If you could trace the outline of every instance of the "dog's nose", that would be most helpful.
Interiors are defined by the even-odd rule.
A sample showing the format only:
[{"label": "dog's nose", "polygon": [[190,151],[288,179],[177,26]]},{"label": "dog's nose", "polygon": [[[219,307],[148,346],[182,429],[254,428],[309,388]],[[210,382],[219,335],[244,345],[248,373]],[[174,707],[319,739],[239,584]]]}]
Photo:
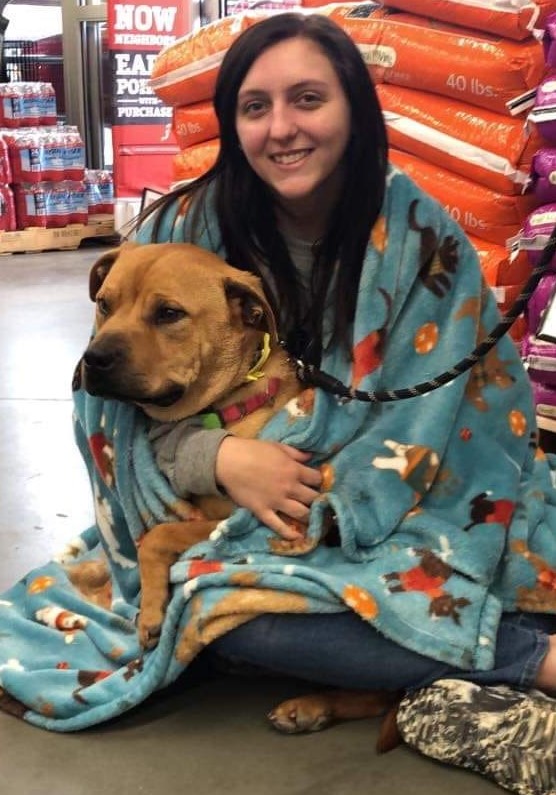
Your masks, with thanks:
[{"label": "dog's nose", "polygon": [[106,371],[112,369],[121,359],[121,355],[118,351],[89,348],[84,354],[83,358],[86,366],[93,369]]}]

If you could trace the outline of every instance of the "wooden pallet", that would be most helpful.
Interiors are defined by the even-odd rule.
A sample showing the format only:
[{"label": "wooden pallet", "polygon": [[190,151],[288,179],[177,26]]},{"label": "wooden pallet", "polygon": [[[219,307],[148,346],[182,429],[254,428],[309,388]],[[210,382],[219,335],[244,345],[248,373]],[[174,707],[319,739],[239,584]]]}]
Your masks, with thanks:
[{"label": "wooden pallet", "polygon": [[0,254],[40,252],[50,250],[76,250],[84,239],[95,237],[110,237],[115,235],[114,215],[107,215],[92,216],[88,224],[71,224],[65,227],[48,229],[40,227],[32,227],[12,232],[0,232]]}]

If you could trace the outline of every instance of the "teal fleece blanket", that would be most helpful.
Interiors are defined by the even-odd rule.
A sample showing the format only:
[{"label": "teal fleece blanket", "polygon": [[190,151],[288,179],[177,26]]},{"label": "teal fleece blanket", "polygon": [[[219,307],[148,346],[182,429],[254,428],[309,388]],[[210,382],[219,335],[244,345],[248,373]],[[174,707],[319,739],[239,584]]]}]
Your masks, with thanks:
[{"label": "teal fleece blanket", "polygon": [[[34,724],[55,731],[77,731],[125,712],[177,678],[212,639],[263,612],[321,613],[351,610],[403,646],[463,668],[490,668],[500,612],[517,609],[554,612],[556,605],[556,523],[553,461],[539,452],[530,386],[513,342],[507,336],[471,372],[426,395],[383,405],[341,401],[318,390],[307,390],[274,418],[261,435],[311,451],[324,476],[321,496],[312,507],[307,538],[296,544],[282,541],[242,508],[220,524],[211,539],[191,549],[171,570],[172,596],[158,647],[144,653],[138,644],[135,628],[139,590],[136,550],[143,534],[156,522],[189,518],[191,507],[173,493],[156,467],[146,434],[147,420],[135,407],[90,397],[77,387],[75,394],[75,437],[89,470],[97,520],[54,559],[26,576],[0,597],[0,707]],[[402,388],[435,376],[465,356],[499,319],[494,299],[482,279],[474,252],[458,226],[402,173],[391,169],[383,211],[370,240],[362,274],[353,331],[353,361],[334,348],[324,353],[323,369],[356,388],[366,390]],[[109,610],[90,601],[68,579],[68,563],[105,559],[109,564],[112,598]],[[183,239],[184,217],[178,204],[161,229],[161,239]],[[333,547],[319,543],[332,514],[339,529],[342,545]],[[209,224],[202,242],[218,251],[213,225]]]}]

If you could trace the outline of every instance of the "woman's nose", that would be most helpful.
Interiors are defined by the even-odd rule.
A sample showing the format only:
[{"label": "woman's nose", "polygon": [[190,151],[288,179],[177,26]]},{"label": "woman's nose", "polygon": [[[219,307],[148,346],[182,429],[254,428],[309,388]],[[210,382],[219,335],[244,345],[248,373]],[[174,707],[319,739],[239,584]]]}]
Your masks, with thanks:
[{"label": "woman's nose", "polygon": [[288,138],[295,134],[297,127],[295,119],[295,113],[289,107],[280,105],[273,108],[270,123],[269,136],[275,139],[283,139]]}]

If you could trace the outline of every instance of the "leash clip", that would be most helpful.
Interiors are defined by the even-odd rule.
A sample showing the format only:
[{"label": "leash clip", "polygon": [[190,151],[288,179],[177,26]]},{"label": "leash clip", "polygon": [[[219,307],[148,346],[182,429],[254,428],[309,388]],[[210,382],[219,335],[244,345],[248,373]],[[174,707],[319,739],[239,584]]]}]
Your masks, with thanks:
[{"label": "leash clip", "polygon": [[295,360],[295,364],[296,376],[301,383],[306,384],[312,385],[313,382],[307,373],[309,366],[303,360],[299,358]]},{"label": "leash clip", "polygon": [[301,383],[311,386],[321,388],[326,392],[335,396],[340,402],[345,403],[349,402],[355,398],[349,388],[345,386],[342,382],[319,369],[313,365],[305,363],[300,359],[295,359],[296,374]]}]

